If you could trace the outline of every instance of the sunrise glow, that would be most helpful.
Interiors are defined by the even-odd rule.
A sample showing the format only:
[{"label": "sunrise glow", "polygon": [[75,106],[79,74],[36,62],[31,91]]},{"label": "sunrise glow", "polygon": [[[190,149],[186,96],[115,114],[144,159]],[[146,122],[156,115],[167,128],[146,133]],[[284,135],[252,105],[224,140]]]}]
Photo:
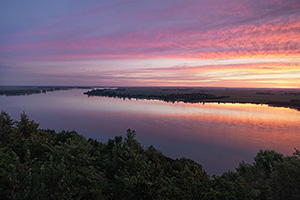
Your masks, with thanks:
[{"label": "sunrise glow", "polygon": [[44,2],[32,0],[15,2],[5,0],[0,2],[0,85],[87,85],[110,86],[192,86],[215,87],[247,87],[270,88],[300,88],[300,2],[296,0],[241,0],[224,1],[220,0],[152,1],[73,1],[69,0]]}]

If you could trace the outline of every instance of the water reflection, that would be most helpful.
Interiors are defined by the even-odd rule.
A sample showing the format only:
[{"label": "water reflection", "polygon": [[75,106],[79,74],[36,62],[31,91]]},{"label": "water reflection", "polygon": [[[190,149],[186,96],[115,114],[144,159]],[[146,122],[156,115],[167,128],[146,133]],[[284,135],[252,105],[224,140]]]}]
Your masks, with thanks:
[{"label": "water reflection", "polygon": [[40,127],[54,129],[58,131],[64,129],[77,131],[85,136],[104,141],[117,135],[124,135],[127,128],[137,130],[137,139],[145,146],[153,145],[167,155],[171,157],[188,157],[202,164],[208,172],[220,174],[225,170],[232,169],[241,161],[251,162],[254,155],[261,149],[273,149],[285,154],[292,154],[294,146],[300,150],[300,134],[299,129],[300,115],[299,111],[283,108],[269,107],[265,105],[239,104],[217,104],[211,103],[201,104],[169,103],[152,100],[127,100],[99,97],[88,97],[82,94],[84,90],[69,90],[26,96],[0,96],[0,109],[8,112],[15,118],[19,118],[19,114],[24,110],[33,119],[40,123]]}]

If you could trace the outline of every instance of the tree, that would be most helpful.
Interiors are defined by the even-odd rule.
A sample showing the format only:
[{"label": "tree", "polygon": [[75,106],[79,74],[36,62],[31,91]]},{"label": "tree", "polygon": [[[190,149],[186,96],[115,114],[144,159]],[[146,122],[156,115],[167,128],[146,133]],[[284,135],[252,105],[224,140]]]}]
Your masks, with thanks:
[{"label": "tree", "polygon": [[33,120],[30,121],[27,114],[24,112],[20,115],[21,117],[20,121],[16,123],[20,134],[26,138],[30,138],[31,137],[35,134],[36,134],[39,126],[39,124],[34,122]]},{"label": "tree", "polygon": [[14,128],[14,123],[10,116],[6,112],[2,111],[1,111],[0,118],[0,147],[4,147],[6,144],[10,143],[13,138],[13,134],[15,129]]},{"label": "tree", "polygon": [[284,157],[282,161],[280,162],[275,163],[274,169],[270,176],[270,184],[272,192],[273,192],[274,200],[279,199],[299,200],[300,198],[300,187],[299,183],[300,179],[300,156],[299,152],[296,148],[294,153],[293,156],[288,156]]}]

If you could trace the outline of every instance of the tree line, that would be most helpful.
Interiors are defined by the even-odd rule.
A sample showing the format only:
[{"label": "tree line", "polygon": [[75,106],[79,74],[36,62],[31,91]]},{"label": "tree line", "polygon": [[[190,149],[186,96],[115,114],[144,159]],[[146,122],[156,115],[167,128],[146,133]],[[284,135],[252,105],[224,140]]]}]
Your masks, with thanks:
[{"label": "tree line", "polygon": [[[167,102],[181,102],[190,103],[209,102],[215,102],[221,99],[228,98],[231,96],[217,96],[213,94],[205,93],[179,93],[151,94],[145,94],[141,93],[131,94],[126,92],[126,89],[118,89],[120,88],[112,90],[110,89],[94,89],[90,91],[84,92],[85,95],[92,96],[99,96],[116,98],[127,99],[140,99],[157,100],[161,100]],[[167,89],[162,90],[167,92]]]},{"label": "tree line", "polygon": [[300,155],[298,149],[290,156],[286,156],[271,150],[259,151],[255,157],[253,165],[241,162],[235,171],[224,172],[221,176],[209,176],[200,164],[186,158],[176,159],[168,158],[152,146],[145,148],[135,139],[135,132],[129,129],[125,138],[118,136],[103,143],[93,139],[87,139],[74,131],[65,131],[57,132],[47,129],[39,129],[39,124],[30,119],[23,112],[19,121],[13,120],[8,113],[2,111],[0,117],[0,199],[167,199],[203,199],[207,200],[232,199],[262,199],[285,199],[296,200],[300,199]]}]

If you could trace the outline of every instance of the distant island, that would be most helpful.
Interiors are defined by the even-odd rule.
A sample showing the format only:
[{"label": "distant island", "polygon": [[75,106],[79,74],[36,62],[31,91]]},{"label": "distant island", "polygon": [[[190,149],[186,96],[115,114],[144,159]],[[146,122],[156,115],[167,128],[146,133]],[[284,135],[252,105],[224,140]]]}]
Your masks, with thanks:
[{"label": "distant island", "polygon": [[262,104],[266,104],[270,106],[281,107],[285,107],[300,110],[300,89],[268,89],[234,88],[178,88],[156,87],[118,87],[120,88],[106,89],[94,89],[84,93],[85,95],[92,96],[100,96],[117,98],[130,99],[137,99],[160,100],[168,102],[203,103],[207,102],[228,103],[243,103]]},{"label": "distant island", "polygon": [[217,100],[225,98],[227,98],[230,96],[218,96],[211,94],[201,92],[183,93],[185,92],[170,93],[166,91],[171,91],[166,89],[161,90],[166,92],[162,94],[150,94],[145,91],[140,93],[132,93],[132,89],[129,93],[128,91],[127,93],[128,89],[96,89],[83,93],[92,96],[98,96],[115,97],[131,99],[155,99],[164,101],[169,102],[180,102],[180,101],[188,103],[195,103],[206,100]]},{"label": "distant island", "polygon": [[29,119],[29,117],[23,112],[19,121],[12,120],[8,113],[2,111],[0,115],[0,171],[1,175],[0,184],[0,199],[132,199],[176,199],[180,200],[193,199],[202,199],[211,200],[222,199],[226,200],[233,199],[279,199],[300,200],[300,152],[296,149],[292,156],[285,156],[272,150],[260,150],[255,157],[253,164],[240,163],[234,171],[227,171],[220,176],[208,175],[201,165],[190,159],[185,158],[175,159],[167,157],[153,146],[143,147],[135,138],[135,132],[128,128],[126,137],[118,136],[103,143],[93,139],[87,139],[73,131],[65,131],[57,132],[47,129],[39,129],[39,124]]}]

